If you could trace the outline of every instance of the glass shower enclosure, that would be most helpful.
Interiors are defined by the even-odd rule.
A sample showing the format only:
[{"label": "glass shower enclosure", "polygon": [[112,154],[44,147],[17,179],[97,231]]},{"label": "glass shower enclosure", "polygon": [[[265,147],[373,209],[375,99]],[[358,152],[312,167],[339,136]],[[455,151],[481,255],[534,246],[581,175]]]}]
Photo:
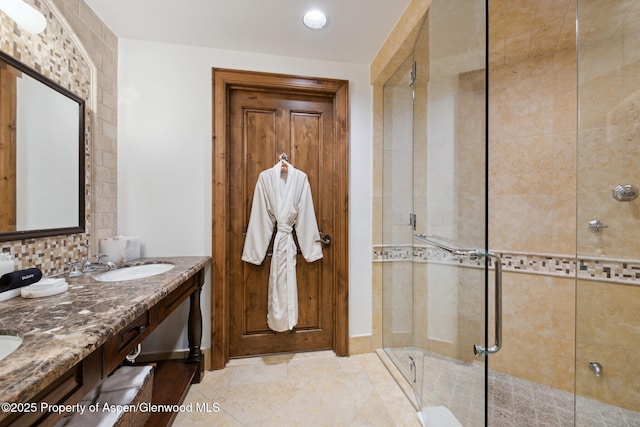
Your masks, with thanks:
[{"label": "glass shower enclosure", "polygon": [[640,233],[640,41],[640,0],[492,0],[487,2],[463,0],[433,0],[421,25],[410,35],[411,52],[383,88],[382,216],[380,256],[382,276],[382,357],[393,363],[423,425],[478,426],[640,426]]},{"label": "glass shower enclosure", "polygon": [[[384,126],[382,234],[385,261],[382,267],[383,319],[383,346],[386,354],[411,385],[419,419],[425,425],[434,425],[436,419],[468,425],[484,425],[486,415],[486,353],[498,350],[500,334],[499,319],[500,300],[495,292],[500,280],[495,274],[494,255],[487,252],[486,173],[486,98],[485,13],[483,2],[434,1],[417,36],[414,50],[384,86]],[[451,25],[456,27],[456,37],[451,38]]]}]

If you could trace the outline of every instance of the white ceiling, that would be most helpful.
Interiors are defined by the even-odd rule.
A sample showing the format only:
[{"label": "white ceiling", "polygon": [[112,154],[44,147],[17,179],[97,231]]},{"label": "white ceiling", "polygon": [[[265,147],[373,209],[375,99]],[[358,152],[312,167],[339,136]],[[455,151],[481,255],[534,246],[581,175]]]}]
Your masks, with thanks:
[{"label": "white ceiling", "polygon": [[[84,0],[118,38],[164,42],[314,59],[366,64],[370,63],[408,4],[410,0],[176,0]],[[328,24],[323,30],[311,31],[302,25],[302,17],[305,12],[315,8],[323,10],[327,14]]]}]

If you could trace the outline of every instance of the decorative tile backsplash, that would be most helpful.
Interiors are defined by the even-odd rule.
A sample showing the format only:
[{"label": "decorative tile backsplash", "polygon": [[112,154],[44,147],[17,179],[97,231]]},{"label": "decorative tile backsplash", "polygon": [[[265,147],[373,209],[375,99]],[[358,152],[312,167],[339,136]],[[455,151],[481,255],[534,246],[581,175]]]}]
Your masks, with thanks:
[{"label": "decorative tile backsplash", "polygon": [[[31,34],[24,31],[0,11],[0,50],[6,53],[82,98],[86,101],[85,136],[85,230],[91,230],[91,172],[92,168],[90,144],[92,132],[92,121],[90,104],[92,79],[91,66],[87,59],[81,54],[82,48],[63,23],[54,7],[44,0],[26,1],[42,12],[47,19],[47,29],[39,34]],[[16,261],[16,268],[39,267],[45,275],[55,274],[65,268],[65,264],[72,260],[83,260],[86,256],[86,248],[89,238],[87,233],[57,236],[42,238],[0,242],[0,251],[10,253]]]},{"label": "decorative tile backsplash", "polygon": [[29,239],[16,242],[3,242],[1,251],[10,253],[16,261],[16,266],[18,269],[31,267],[37,267],[47,276],[62,272],[70,268],[66,265],[72,261],[79,261],[81,265],[87,256],[87,234],[78,234],[62,236],[56,236],[48,238]]},{"label": "decorative tile backsplash", "polygon": [[[640,261],[589,257],[572,257],[568,255],[553,255],[499,251],[493,251],[502,258],[503,271],[531,274],[536,274],[597,281],[640,285]],[[422,245],[373,245],[373,262],[400,262],[407,261],[456,265],[479,268],[484,266],[484,259],[471,259],[470,257],[456,256],[442,250]]]}]

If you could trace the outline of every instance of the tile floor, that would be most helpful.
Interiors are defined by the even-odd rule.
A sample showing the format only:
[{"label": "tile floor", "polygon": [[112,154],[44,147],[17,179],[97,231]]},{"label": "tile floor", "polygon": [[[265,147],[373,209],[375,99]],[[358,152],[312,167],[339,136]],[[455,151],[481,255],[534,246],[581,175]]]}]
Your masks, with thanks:
[{"label": "tile floor", "polygon": [[322,352],[288,354],[232,360],[224,370],[206,372],[202,382],[191,387],[184,404],[191,404],[192,412],[178,413],[173,426],[347,426],[384,426],[421,427],[415,410],[392,376],[382,363],[379,356],[373,353],[347,357],[336,357],[332,351]]},{"label": "tile floor", "polygon": [[498,427],[524,426],[543,427],[640,427],[640,413],[605,404],[594,400],[579,396],[575,399],[573,394],[504,374],[490,371],[489,378],[489,407],[493,410],[490,414],[490,425]]},{"label": "tile floor", "polygon": [[[397,367],[400,360],[409,354],[405,348],[390,358],[383,352],[340,358],[330,351],[279,355],[232,360],[224,370],[206,372],[202,382],[192,386],[184,402],[193,411],[178,413],[174,426],[383,426],[421,427],[410,399],[413,394]],[[574,421],[574,398],[571,394],[490,370],[488,387],[489,391],[490,425],[497,427],[543,426],[548,427],[640,427],[640,413],[628,411],[583,398],[576,400],[577,416]],[[424,380],[417,378],[424,386],[425,405],[446,405],[465,427],[484,425],[483,371],[481,367],[456,361],[425,352],[422,358]],[[405,386],[404,393],[399,384]],[[408,371],[403,375],[413,375]]]}]

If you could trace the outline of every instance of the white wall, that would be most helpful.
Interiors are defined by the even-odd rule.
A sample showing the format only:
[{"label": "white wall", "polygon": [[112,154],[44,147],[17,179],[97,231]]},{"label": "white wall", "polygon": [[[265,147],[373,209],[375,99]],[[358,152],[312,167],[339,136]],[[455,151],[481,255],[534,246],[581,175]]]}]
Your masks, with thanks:
[{"label": "white wall", "polygon": [[[349,255],[350,281],[350,336],[370,335],[372,330],[371,320],[372,138],[372,100],[368,64],[351,64],[308,60],[234,51],[119,39],[118,102],[118,234],[141,236],[143,256],[211,255],[212,109],[212,68],[216,67],[341,79],[348,80],[350,89],[350,251]],[[152,335],[145,352],[187,348],[185,325],[187,309],[186,304]],[[204,325],[203,347],[210,348],[210,284],[208,278],[202,300]]]}]

